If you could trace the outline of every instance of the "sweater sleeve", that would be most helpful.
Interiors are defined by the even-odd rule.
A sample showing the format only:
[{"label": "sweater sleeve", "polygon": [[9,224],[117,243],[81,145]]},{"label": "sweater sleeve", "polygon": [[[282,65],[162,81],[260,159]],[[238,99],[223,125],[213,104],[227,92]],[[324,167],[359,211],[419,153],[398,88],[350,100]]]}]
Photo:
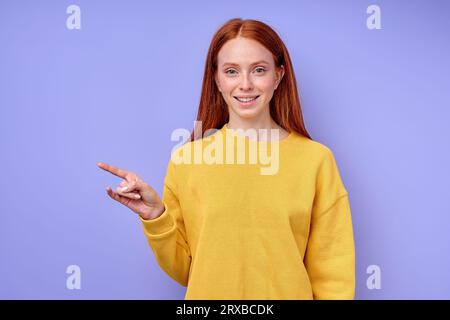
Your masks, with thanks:
[{"label": "sweater sleeve", "polygon": [[328,300],[337,299],[354,299],[355,287],[355,254],[351,213],[347,193],[341,180],[333,154],[327,147],[317,174],[316,189],[311,219],[310,230],[304,261],[312,287],[314,299],[324,299]]},{"label": "sweater sleeve", "polygon": [[183,286],[187,286],[191,261],[191,253],[186,234],[185,226],[179,201],[176,192],[175,167],[174,163],[170,159],[167,169],[166,176],[164,181],[162,201],[164,205],[165,210],[159,217],[149,220],[145,220],[140,217],[145,235],[153,253],[160,267],[173,279]]}]

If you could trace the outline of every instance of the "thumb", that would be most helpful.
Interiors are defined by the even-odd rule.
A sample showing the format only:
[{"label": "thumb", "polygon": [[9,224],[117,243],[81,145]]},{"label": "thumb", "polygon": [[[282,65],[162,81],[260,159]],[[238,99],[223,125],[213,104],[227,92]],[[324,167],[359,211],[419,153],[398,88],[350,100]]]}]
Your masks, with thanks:
[{"label": "thumb", "polygon": [[121,189],[122,192],[138,192],[144,191],[145,185],[144,181],[140,180],[142,179],[137,179],[130,182]]}]

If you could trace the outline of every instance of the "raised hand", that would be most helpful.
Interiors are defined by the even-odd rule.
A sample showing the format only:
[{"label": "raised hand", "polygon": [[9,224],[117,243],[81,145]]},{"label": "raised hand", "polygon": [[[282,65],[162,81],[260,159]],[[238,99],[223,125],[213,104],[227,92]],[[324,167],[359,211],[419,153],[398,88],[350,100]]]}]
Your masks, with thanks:
[{"label": "raised hand", "polygon": [[99,161],[96,166],[123,179],[114,192],[109,186],[106,190],[108,195],[113,199],[124,205],[141,216],[145,220],[158,218],[164,211],[164,206],[157,192],[152,187],[147,184],[136,174]]}]

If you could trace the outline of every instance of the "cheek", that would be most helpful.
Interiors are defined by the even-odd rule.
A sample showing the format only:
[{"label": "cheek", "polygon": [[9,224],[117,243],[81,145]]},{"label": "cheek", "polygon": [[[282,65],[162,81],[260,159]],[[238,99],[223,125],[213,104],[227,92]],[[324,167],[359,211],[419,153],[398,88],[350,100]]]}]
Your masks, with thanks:
[{"label": "cheek", "polygon": [[274,91],[275,84],[275,80],[269,77],[263,77],[265,78],[260,78],[256,81],[255,82],[255,86],[262,92],[269,94]]},{"label": "cheek", "polygon": [[219,77],[218,79],[220,84],[221,90],[222,88],[222,93],[227,93],[233,90],[236,85],[236,81],[233,79],[228,78],[224,77]]}]

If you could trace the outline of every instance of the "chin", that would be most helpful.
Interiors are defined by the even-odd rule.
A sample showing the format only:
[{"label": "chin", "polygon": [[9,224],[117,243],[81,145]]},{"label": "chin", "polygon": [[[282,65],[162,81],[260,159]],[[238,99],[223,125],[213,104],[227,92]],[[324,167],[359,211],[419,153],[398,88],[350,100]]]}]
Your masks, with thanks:
[{"label": "chin", "polygon": [[240,118],[249,119],[257,118],[259,114],[261,114],[263,110],[257,109],[249,109],[233,108],[234,113],[240,117]]}]

